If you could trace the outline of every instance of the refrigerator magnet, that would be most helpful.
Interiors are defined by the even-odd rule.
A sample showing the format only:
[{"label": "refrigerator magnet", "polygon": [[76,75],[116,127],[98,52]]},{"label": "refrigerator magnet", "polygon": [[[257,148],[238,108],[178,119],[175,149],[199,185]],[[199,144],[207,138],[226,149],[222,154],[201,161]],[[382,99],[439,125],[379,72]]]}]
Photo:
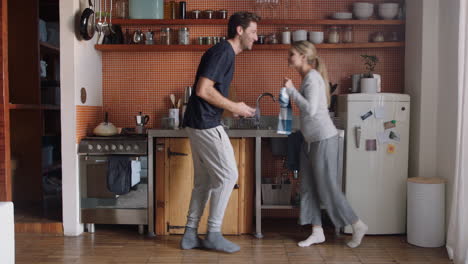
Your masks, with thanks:
[{"label": "refrigerator magnet", "polygon": [[367,139],[366,142],[366,151],[376,151],[377,149],[377,143],[376,139]]},{"label": "refrigerator magnet", "polygon": [[393,140],[393,141],[400,142],[400,136],[397,132],[393,131],[390,131],[389,138]]},{"label": "refrigerator magnet", "polygon": [[383,119],[385,115],[385,108],[381,106],[374,108],[374,115],[376,119]]},{"label": "refrigerator magnet", "polygon": [[390,121],[388,121],[384,123],[384,128],[387,129],[393,128],[396,127],[396,121],[394,120]]},{"label": "refrigerator magnet", "polygon": [[388,144],[387,147],[387,153],[392,154],[395,152],[395,145],[392,144]]},{"label": "refrigerator magnet", "polygon": [[362,120],[364,120],[371,116],[373,114],[372,111],[368,111],[368,112],[360,116]]}]

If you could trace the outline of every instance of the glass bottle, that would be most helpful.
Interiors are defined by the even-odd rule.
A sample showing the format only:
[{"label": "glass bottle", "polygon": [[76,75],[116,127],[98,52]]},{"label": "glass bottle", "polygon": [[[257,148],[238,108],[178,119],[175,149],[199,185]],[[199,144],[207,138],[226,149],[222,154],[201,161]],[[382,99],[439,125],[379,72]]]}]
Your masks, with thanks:
[{"label": "glass bottle", "polygon": [[160,44],[163,45],[170,45],[171,43],[171,29],[169,28],[163,28],[161,29],[160,40]]},{"label": "glass bottle", "polygon": [[115,14],[116,18],[127,19],[128,17],[128,4],[127,0],[116,0],[116,12]]},{"label": "glass bottle", "polygon": [[353,41],[353,30],[352,26],[347,26],[344,28],[343,35],[343,43],[352,43]]},{"label": "glass bottle", "polygon": [[338,30],[338,27],[334,26],[333,26],[329,28],[328,35],[328,43],[330,43],[335,44],[340,42],[340,38]]}]

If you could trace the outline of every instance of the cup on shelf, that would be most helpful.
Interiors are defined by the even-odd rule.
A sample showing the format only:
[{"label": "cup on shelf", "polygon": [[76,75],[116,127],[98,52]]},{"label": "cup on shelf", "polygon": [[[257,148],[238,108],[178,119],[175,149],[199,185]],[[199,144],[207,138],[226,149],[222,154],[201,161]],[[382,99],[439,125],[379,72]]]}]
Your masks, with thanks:
[{"label": "cup on shelf", "polygon": [[314,44],[319,44],[323,43],[324,39],[324,32],[311,31],[310,33],[309,31],[309,41],[313,43]]}]

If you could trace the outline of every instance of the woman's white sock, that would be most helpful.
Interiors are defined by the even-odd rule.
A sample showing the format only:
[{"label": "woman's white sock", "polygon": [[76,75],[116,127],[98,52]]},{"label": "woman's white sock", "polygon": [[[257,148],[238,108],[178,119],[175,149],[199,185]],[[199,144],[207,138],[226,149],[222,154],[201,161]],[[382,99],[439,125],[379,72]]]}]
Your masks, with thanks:
[{"label": "woman's white sock", "polygon": [[354,248],[358,247],[361,243],[362,239],[366,233],[368,229],[368,226],[360,220],[359,220],[354,224],[352,224],[353,233],[352,238],[347,244],[349,247]]},{"label": "woman's white sock", "polygon": [[324,232],[323,231],[322,227],[313,227],[313,231],[311,235],[305,240],[298,243],[298,246],[303,247],[307,247],[313,244],[323,243],[325,240]]}]

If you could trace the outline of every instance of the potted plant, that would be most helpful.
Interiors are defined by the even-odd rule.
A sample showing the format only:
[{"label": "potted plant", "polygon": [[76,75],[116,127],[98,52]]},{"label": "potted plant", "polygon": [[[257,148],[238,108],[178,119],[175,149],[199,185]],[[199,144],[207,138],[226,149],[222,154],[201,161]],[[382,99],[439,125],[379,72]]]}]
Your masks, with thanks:
[{"label": "potted plant", "polygon": [[[379,61],[378,57],[374,55],[359,55],[363,58],[366,68],[367,72],[363,74],[363,76],[360,81],[361,93],[376,93],[380,91],[380,89],[378,89],[380,79],[378,75],[373,73],[375,67]],[[378,76],[378,78],[375,77]]]}]

